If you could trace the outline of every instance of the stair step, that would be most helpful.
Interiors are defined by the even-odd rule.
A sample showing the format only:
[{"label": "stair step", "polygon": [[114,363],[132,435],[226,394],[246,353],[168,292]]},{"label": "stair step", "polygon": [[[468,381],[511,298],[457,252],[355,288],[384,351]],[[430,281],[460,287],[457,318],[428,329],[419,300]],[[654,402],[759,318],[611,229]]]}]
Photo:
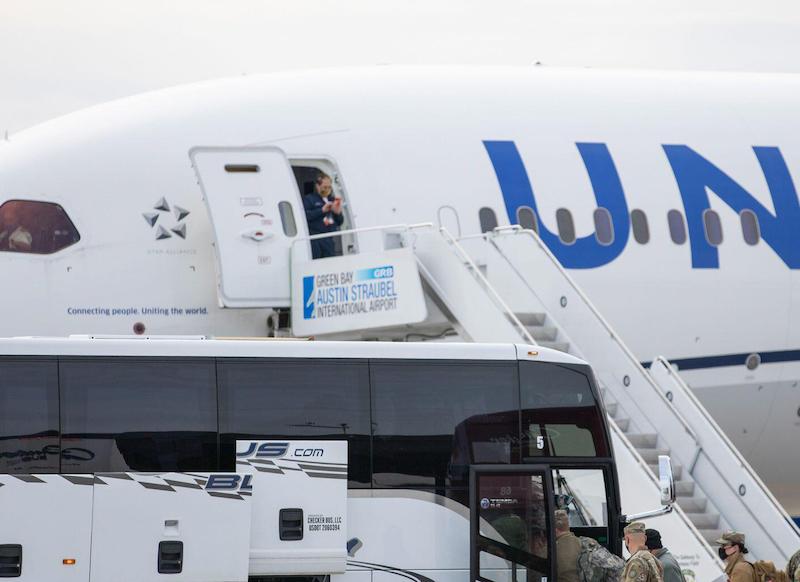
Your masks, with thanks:
[{"label": "stair step", "polygon": [[645,433],[643,434],[633,434],[627,435],[629,440],[634,447],[639,448],[656,448],[658,438],[657,434],[651,433]]},{"label": "stair step", "polygon": [[714,529],[702,529],[698,528],[699,532],[703,538],[713,546],[716,539],[719,539],[722,534],[722,530]]},{"label": "stair step", "polygon": [[675,490],[677,496],[693,496],[694,494],[695,485],[694,481],[686,480],[680,480],[675,482]]},{"label": "stair step", "polygon": [[706,529],[710,530],[719,527],[719,514],[715,512],[706,512],[704,513],[687,513],[686,515],[699,530]]},{"label": "stair step", "polygon": [[526,326],[526,328],[531,335],[537,342],[546,341],[554,341],[557,339],[558,329],[554,327],[546,326]]},{"label": "stair step", "polygon": [[707,500],[703,497],[683,497],[678,500],[677,504],[687,513],[701,513],[705,511],[707,506]]},{"label": "stair step", "polygon": [[[680,479],[682,476],[682,465],[677,463],[673,463],[672,467],[674,479]],[[659,475],[659,468],[657,463],[649,463],[649,466],[655,475]]]},{"label": "stair step", "polygon": [[605,407],[608,414],[613,418],[615,417],[618,411],[618,403],[614,402],[612,403],[606,403]]},{"label": "stair step", "polygon": [[546,313],[515,313],[516,316],[523,325],[528,326],[543,326],[546,319]]},{"label": "stair step", "polygon": [[669,449],[659,448],[645,448],[639,449],[637,446],[637,450],[643,459],[649,464],[658,463],[658,455],[669,455]]},{"label": "stair step", "polygon": [[549,348],[568,353],[569,347],[569,343],[567,342],[545,341],[537,342],[540,346]]},{"label": "stair step", "polygon": [[624,433],[628,430],[630,423],[630,419],[628,418],[616,418],[618,419],[614,419],[614,421],[617,425],[620,430]]}]

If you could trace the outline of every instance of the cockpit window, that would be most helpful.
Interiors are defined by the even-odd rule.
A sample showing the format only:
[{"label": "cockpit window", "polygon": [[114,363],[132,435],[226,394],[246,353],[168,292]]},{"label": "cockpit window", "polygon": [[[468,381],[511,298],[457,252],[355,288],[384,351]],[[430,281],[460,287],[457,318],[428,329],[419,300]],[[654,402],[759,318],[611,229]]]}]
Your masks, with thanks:
[{"label": "cockpit window", "polygon": [[9,200],[0,205],[0,252],[11,252],[37,254],[52,254],[79,241],[80,235],[62,207],[56,203],[28,200]]}]

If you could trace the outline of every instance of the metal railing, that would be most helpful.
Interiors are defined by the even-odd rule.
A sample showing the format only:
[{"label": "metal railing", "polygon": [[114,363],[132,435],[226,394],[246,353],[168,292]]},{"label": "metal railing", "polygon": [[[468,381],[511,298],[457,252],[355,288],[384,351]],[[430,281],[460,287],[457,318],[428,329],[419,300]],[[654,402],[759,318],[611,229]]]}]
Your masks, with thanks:
[{"label": "metal railing", "polygon": [[520,334],[530,345],[538,345],[526,327],[519,319],[513,311],[503,299],[494,287],[483,274],[475,263],[465,250],[445,227],[440,227],[439,231],[444,239],[454,251],[458,258],[466,264],[475,278],[483,287],[502,313],[509,319]]},{"label": "metal railing", "polygon": [[[779,538],[775,527],[761,526],[762,534],[776,547],[784,552],[783,559],[787,560],[800,543],[800,531],[789,515],[701,403],[693,392],[665,358],[656,357],[650,367],[655,378],[663,377],[669,384],[669,391],[676,408],[683,409],[692,424],[703,437],[703,447],[696,463],[698,470],[703,470],[705,465],[709,466],[720,483],[724,483],[730,493],[723,498],[718,489],[715,496],[718,508],[727,499],[736,499],[751,518],[761,525],[766,512],[773,512],[773,518],[778,518],[787,524],[783,531],[784,535]],[[736,521],[742,518],[742,513],[736,513],[730,520],[733,527],[747,531],[751,538],[756,533]],[[734,488],[730,478],[737,473],[741,473],[739,488]],[[785,536],[794,532],[795,538]],[[749,500],[744,499],[749,495]]]}]

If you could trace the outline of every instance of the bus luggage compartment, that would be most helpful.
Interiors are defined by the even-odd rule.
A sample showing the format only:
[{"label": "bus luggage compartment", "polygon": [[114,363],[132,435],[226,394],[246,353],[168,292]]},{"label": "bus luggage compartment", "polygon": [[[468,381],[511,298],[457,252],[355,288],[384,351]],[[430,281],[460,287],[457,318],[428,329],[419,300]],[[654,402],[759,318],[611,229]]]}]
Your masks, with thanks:
[{"label": "bus luggage compartment", "polygon": [[[216,492],[206,488],[210,474],[161,474],[105,473],[95,475],[0,475],[0,505],[3,515],[0,525],[0,547],[9,550],[0,554],[0,575],[16,577],[21,582],[39,582],[46,580],[93,582],[139,582],[168,579],[198,582],[247,581],[250,528],[250,495],[237,491]],[[15,564],[17,546],[20,560]]]}]

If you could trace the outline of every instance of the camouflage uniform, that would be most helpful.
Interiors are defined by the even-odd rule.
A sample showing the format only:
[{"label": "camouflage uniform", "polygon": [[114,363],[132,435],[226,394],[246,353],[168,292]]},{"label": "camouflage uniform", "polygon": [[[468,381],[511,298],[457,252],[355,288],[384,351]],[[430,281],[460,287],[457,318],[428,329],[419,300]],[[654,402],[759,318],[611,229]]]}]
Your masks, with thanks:
[{"label": "camouflage uniform", "polygon": [[[627,561],[621,577],[621,582],[663,582],[663,568],[660,563],[645,547],[634,553]],[[645,527],[643,523],[639,522],[635,522],[625,528],[625,534],[638,534],[645,535]]]},{"label": "camouflage uniform", "polygon": [[786,572],[787,575],[792,582],[800,582],[800,550],[798,550],[790,559],[787,565]]}]

